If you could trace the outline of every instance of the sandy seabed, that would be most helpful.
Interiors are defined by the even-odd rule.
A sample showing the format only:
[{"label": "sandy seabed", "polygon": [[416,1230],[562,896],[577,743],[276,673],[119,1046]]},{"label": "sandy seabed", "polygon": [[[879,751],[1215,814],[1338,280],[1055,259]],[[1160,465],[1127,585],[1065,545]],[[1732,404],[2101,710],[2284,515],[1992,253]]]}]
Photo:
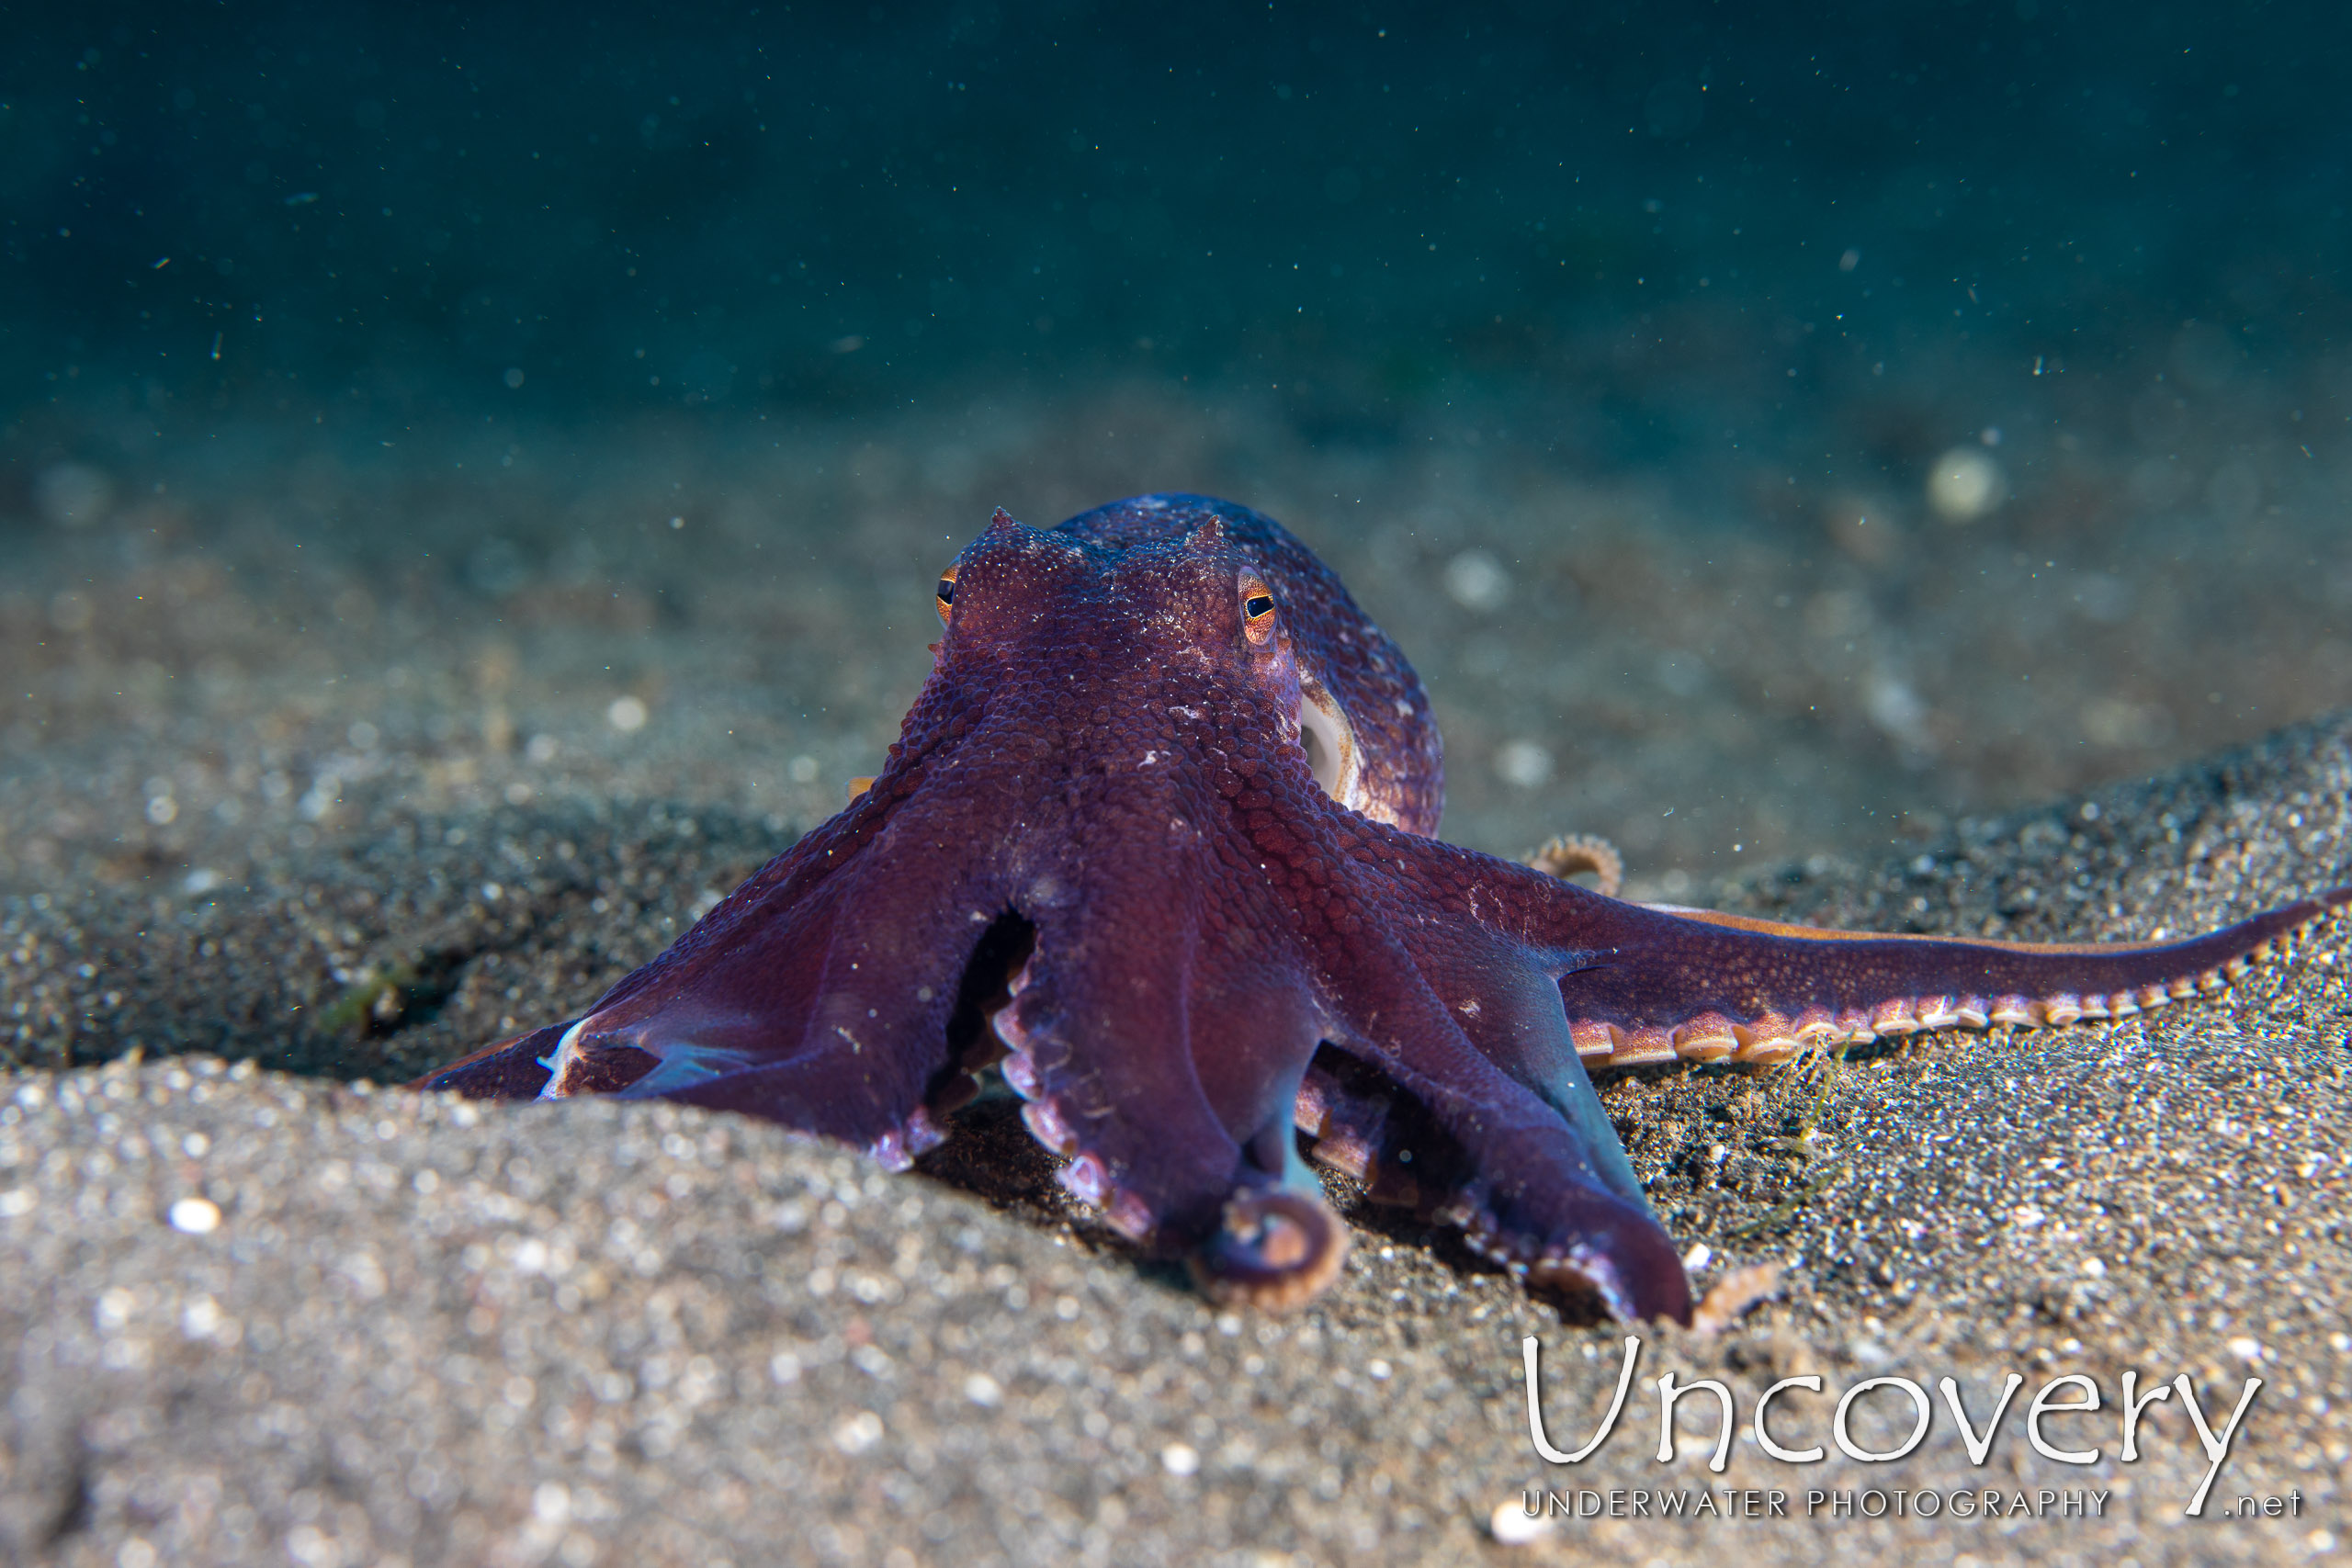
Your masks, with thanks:
[{"label": "sandy seabed", "polygon": [[[1812,554],[1706,534],[1662,492],[1569,483],[1488,436],[1383,456],[1306,454],[1139,397],[1080,443],[1038,414],[722,450],[682,437],[505,488],[311,457],[267,493],[178,475],[46,535],[6,595],[0,905],[0,1553],[24,1562],[449,1562],[1681,1561],[1901,1551],[1920,1561],[2300,1562],[2341,1553],[2352,1442],[2352,1238],[2346,1235],[2351,952],[2340,921],[2227,996],[2109,1025],[1916,1040],[1806,1075],[1690,1067],[1615,1078],[1603,1092],[1664,1222],[1711,1278],[1757,1261],[1787,1265],[1782,1291],[1718,1337],[1651,1327],[1621,1429],[1582,1465],[1546,1465],[1528,1440],[1521,1344],[1538,1337],[1552,1421],[1584,1431],[1613,1386],[1623,1331],[1575,1322],[1410,1221],[1366,1208],[1341,1285],[1294,1318],[1221,1315],[1059,1201],[1044,1160],[988,1119],[907,1178],[763,1125],[664,1106],[478,1107],[379,1087],[577,1004],[656,950],[871,769],[922,673],[931,576],[999,500],[1034,523],[1142,487],[1217,489],[1282,516],[1327,555],[1429,676],[1450,747],[1452,839],[1511,854],[1564,828],[1616,837],[1642,893],[1843,925],[2071,939],[2176,935],[2352,879],[2352,719],[2321,719],[2224,750],[2343,695],[2323,592],[2233,643],[2212,626],[2260,600],[2262,581],[2116,553],[2094,585],[2012,519],[1971,532],[1917,518],[1878,559],[1820,523]],[[1743,1416],[1782,1377],[1956,1379],[1979,1416],[2008,1370],[2027,1382],[1983,1466],[1943,1413],[1905,1460],[1781,1464],[1742,1436],[1715,1474],[1708,1398],[1686,1402],[1677,1457],[1657,1461],[1656,1374],[1722,1379]],[[2119,1460],[2122,1377],[2188,1379],[2216,1419],[2263,1379],[2201,1518],[2182,1513],[2209,1467],[2175,1401],[2145,1416],[2137,1461]],[[2092,1380],[2103,1410],[2049,1421],[2088,1467],[2036,1454],[2022,1404],[2063,1373]],[[1696,1517],[1613,1517],[1605,1499],[1637,1491],[1716,1495]],[[1896,1447],[1912,1414],[1899,1390],[1855,1415],[1858,1447]],[[1828,1443],[1829,1402],[1783,1395],[1781,1440]],[[1595,1516],[1510,1524],[1531,1492],[1600,1495]],[[1938,1516],[1865,1510],[1869,1492],[1940,1495]],[[1748,1517],[1724,1495],[1780,1488],[1790,1517]],[[2004,1506],[1955,1518],[1949,1498],[1992,1490]],[[2100,1492],[2095,1517],[2032,1498]]]}]

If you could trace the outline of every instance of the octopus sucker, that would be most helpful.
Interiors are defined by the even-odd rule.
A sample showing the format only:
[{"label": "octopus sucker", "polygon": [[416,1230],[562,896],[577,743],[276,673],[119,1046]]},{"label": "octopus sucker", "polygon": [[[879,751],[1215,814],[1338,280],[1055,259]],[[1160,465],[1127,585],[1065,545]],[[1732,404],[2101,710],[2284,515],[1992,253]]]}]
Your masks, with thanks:
[{"label": "octopus sucker", "polygon": [[1606,1022],[1595,1020],[1577,1020],[1571,1019],[1571,1038],[1580,1056],[1589,1064],[1597,1062],[1605,1064],[1618,1047],[1617,1032]]},{"label": "octopus sucker", "polygon": [[1108,1168],[1098,1156],[1079,1151],[1057,1175],[1057,1181],[1066,1190],[1084,1202],[1100,1206],[1107,1201],[1113,1189]]},{"label": "octopus sucker", "polygon": [[1021,1119],[1033,1138],[1049,1152],[1068,1157],[1075,1156],[1079,1150],[1079,1137],[1051,1098],[1040,1097],[1027,1100],[1021,1109]]},{"label": "octopus sucker", "polygon": [[1804,1043],[1788,1034],[1758,1037],[1752,1043],[1744,1046],[1735,1058],[1740,1065],[1760,1067],[1777,1066],[1792,1061],[1804,1053],[1806,1048]]},{"label": "octopus sucker", "polygon": [[1102,1217],[1106,1224],[1130,1243],[1142,1244],[1150,1240],[1154,1224],[1148,1204],[1134,1194],[1114,1189],[1102,1205]]},{"label": "octopus sucker", "polygon": [[925,1110],[918,1109],[902,1127],[886,1134],[866,1150],[867,1155],[889,1169],[901,1172],[911,1169],[919,1157],[944,1144],[947,1134],[934,1122]]},{"label": "octopus sucker", "polygon": [[1279,1312],[1299,1307],[1329,1289],[1339,1279],[1349,1251],[1349,1235],[1343,1220],[1317,1196],[1277,1190],[1237,1195],[1224,1209],[1219,1227],[1207,1245],[1192,1255],[1193,1272],[1203,1292],[1214,1302]]},{"label": "octopus sucker", "polygon": [[573,1017],[479,1051],[419,1083],[479,1098],[650,1096],[766,1118],[905,1166],[939,1144],[991,1066],[1020,1097],[1029,1134],[1066,1159],[1061,1183],[1145,1251],[1186,1258],[1209,1297],[1275,1310],[1309,1301],[1342,1276],[1348,1231],[1306,1164],[1310,1157],[1362,1182],[1366,1196],[1465,1224],[1474,1246],[1535,1286],[1588,1289],[1621,1316],[1691,1318],[1691,1287],[1592,1086],[1590,1071],[1698,1060],[1773,1065],[1848,1044],[1957,1027],[2059,1025],[2207,995],[2290,950],[2290,935],[2352,899],[2343,889],[2182,942],[2053,946],[1838,931],[1614,898],[1620,862],[1599,840],[1555,840],[1530,867],[1440,842],[1443,751],[1419,678],[1327,567],[1277,523],[1229,502],[1171,494],[1115,502],[1041,530],[1000,511],[936,579],[910,563],[944,623],[929,676],[876,776],[660,953]]},{"label": "octopus sucker", "polygon": [[1684,1059],[1702,1063],[1722,1059],[1738,1051],[1740,1043],[1731,1021],[1719,1012],[1710,1011],[1678,1026],[1672,1033],[1674,1054]]},{"label": "octopus sucker", "polygon": [[1008,1053],[999,1064],[1000,1072],[1006,1085],[1023,1100],[1033,1102],[1038,1101],[1044,1091],[1036,1070],[1026,1053],[1016,1049]]},{"label": "octopus sucker", "polygon": [[1988,1010],[1988,1022],[1998,1027],[2032,1027],[2042,1021],[2032,1000],[2021,995],[2009,994],[1996,998]]},{"label": "octopus sucker", "polygon": [[1880,1003],[1871,1011],[1870,1029],[1877,1036],[1896,1036],[1917,1032],[1923,1026],[1912,1010],[1910,998],[1895,998]]},{"label": "octopus sucker", "polygon": [[[1919,1001],[1914,1013],[1920,1030],[1931,1032],[1956,1027],[1972,1026],[1972,1016],[1961,1007],[1957,998],[1939,996]],[[1981,1027],[1983,1021],[1981,1016],[1974,1018],[1973,1026]]]}]

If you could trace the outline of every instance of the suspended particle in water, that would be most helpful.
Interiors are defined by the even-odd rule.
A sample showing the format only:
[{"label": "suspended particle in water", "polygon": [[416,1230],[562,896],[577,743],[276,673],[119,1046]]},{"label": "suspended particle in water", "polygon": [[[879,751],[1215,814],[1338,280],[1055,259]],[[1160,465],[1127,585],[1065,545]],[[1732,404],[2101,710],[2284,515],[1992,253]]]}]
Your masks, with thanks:
[{"label": "suspended particle in water", "polygon": [[1946,522],[1957,525],[1973,522],[1995,510],[2007,496],[2007,481],[2001,467],[1984,449],[1955,446],[1941,456],[1931,469],[1927,488],[1929,505]]}]

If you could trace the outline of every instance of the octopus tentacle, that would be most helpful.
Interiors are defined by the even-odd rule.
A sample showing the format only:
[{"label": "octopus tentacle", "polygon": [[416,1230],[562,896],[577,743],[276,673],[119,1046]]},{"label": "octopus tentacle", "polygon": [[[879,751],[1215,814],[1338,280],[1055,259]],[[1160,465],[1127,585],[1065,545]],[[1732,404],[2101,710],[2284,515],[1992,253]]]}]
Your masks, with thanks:
[{"label": "octopus tentacle", "polygon": [[1596,874],[1598,893],[1615,897],[1623,883],[1623,859],[1611,841],[1593,834],[1566,834],[1555,836],[1525,860],[1527,864],[1564,881],[1579,873]]},{"label": "octopus tentacle", "polygon": [[2338,889],[2190,940],[2139,944],[2030,944],[1971,939],[1832,931],[1735,916],[1621,903],[1563,884],[1554,897],[1554,940],[1588,954],[1561,977],[1560,989],[1578,1052],[1595,1067],[1636,1066],[1676,1059],[1774,1063],[1817,1047],[1947,1028],[2073,1023],[2079,1020],[2123,1017],[2216,990],[2352,899],[2352,889]]},{"label": "octopus tentacle", "polygon": [[[1588,1287],[1621,1315],[1689,1317],[1689,1287],[1677,1252],[1653,1213],[1575,1049],[1544,956],[1467,919],[1432,920],[1390,938],[1391,957],[1359,968],[1375,979],[1356,988],[1347,1010],[1353,1027],[1336,1044],[1401,1089],[1413,1110],[1384,1119],[1373,1133],[1366,1163],[1385,1173],[1412,1168],[1413,1195],[1435,1216],[1463,1225],[1476,1249],[1541,1283]],[[1328,1077],[1316,1084],[1327,1122],[1342,1102],[1329,1093]],[[1363,1140],[1367,1125],[1359,1119],[1349,1131]]]},{"label": "octopus tentacle", "polygon": [[1775,1061],[1812,1047],[1939,1028],[2114,1017],[2217,988],[2349,902],[2352,889],[2341,889],[2189,941],[2143,944],[2045,945],[1827,931],[1739,917],[1628,903],[1471,852],[1389,834],[1373,857],[1411,887],[1425,919],[1396,935],[1408,961],[1357,964],[1392,983],[1351,996],[1350,1016],[1380,1020],[1377,1036],[1340,1042],[1405,1091],[1458,1146],[1451,1197],[1432,1192],[1428,1160],[1404,1177],[1415,1132],[1373,1092],[1318,1067],[1303,1087],[1299,1114],[1317,1157],[1464,1225],[1477,1249],[1532,1274],[1589,1282],[1620,1314],[1686,1315],[1687,1284],[1670,1245],[1650,1213],[1587,1076],[1587,1069],[1678,1059]]},{"label": "octopus tentacle", "polygon": [[[740,889],[659,961],[628,976],[578,1020],[502,1044],[429,1077],[418,1086],[487,1097],[564,1098],[585,1092],[658,1097],[763,1115],[854,1145],[901,1168],[943,1135],[924,1103],[939,1080],[955,1075],[945,1027],[958,998],[965,960],[1002,906],[986,863],[948,877],[909,874],[930,859],[940,826],[921,804],[895,813],[877,798],[865,822],[836,821],[864,830],[814,834]],[[853,861],[842,847],[847,839],[865,852]]]},{"label": "octopus tentacle", "polygon": [[579,1021],[573,1019],[492,1043],[416,1079],[411,1087],[422,1091],[451,1091],[474,1099],[533,1099],[538,1097],[550,1075],[549,1064],[562,1039]]},{"label": "octopus tentacle", "polygon": [[[1038,943],[1011,1004],[994,1017],[995,1031],[1012,1049],[1001,1066],[1007,1081],[1024,1100],[1023,1120],[1037,1141],[1069,1159],[1059,1179],[1074,1194],[1099,1206],[1115,1229],[1166,1249],[1198,1249],[1214,1293],[1274,1307],[1317,1293],[1337,1270],[1345,1252],[1345,1227],[1315,1220],[1320,1190],[1299,1164],[1289,1131],[1300,1077],[1324,1028],[1300,979],[1226,921],[1182,920],[1177,940],[1148,951],[1125,950],[1099,939],[1135,916],[1135,903],[1182,904],[1189,879],[1148,876],[1086,884],[1055,908],[1035,910]],[[1286,1188],[1292,1201],[1275,1204],[1267,1194]]]},{"label": "octopus tentacle", "polygon": [[[706,915],[679,942],[620,980],[597,999],[590,1014],[605,1012],[643,991],[666,984],[673,991],[692,987],[684,977],[699,955],[723,952],[739,931],[753,931],[770,912],[788,910],[797,937],[808,937],[808,915],[791,907],[854,863],[854,852],[878,827],[877,802],[854,799],[851,808],[778,855]],[[544,1097],[568,1042],[576,1061],[582,1038],[575,1032],[584,1019],[577,1018],[489,1045],[414,1081],[419,1090],[452,1091],[481,1100]],[[624,1085],[641,1074],[642,1068],[622,1079]]]},{"label": "octopus tentacle", "polygon": [[1295,1309],[1329,1287],[1339,1275],[1349,1248],[1345,1224],[1321,1199],[1304,1191],[1283,1188],[1241,1191],[1227,1203],[1217,1232],[1193,1258],[1193,1274],[1205,1294],[1221,1303],[1237,1303],[1276,1311]]},{"label": "octopus tentacle", "polygon": [[961,875],[910,875],[906,863],[928,863],[933,835],[925,813],[910,812],[876,840],[865,860],[793,907],[790,918],[759,922],[731,943],[697,960],[670,982],[590,1014],[590,1028],[661,1058],[661,1065],[624,1093],[662,1094],[680,1101],[763,1115],[865,1148],[888,1163],[902,1167],[941,1137],[925,1107],[936,1090],[962,1074],[950,1051],[948,1032],[969,956],[1004,907],[1000,879],[984,869]]}]

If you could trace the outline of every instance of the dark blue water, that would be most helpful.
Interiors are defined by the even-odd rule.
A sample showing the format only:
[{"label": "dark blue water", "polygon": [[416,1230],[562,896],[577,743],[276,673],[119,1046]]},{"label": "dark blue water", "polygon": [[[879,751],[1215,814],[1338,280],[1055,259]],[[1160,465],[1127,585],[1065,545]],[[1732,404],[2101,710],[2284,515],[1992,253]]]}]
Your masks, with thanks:
[{"label": "dark blue water", "polygon": [[[6,734],[51,741],[72,697],[37,697],[62,642],[114,624],[79,602],[159,558],[213,563],[242,584],[256,624],[371,667],[494,634],[523,639],[492,660],[601,677],[647,626],[707,657],[749,648],[788,712],[857,715],[845,750],[879,746],[919,676],[918,623],[939,547],[967,536],[995,503],[1041,523],[1112,494],[1170,487],[1224,490],[1278,513],[1332,557],[1424,667],[1453,741],[1455,827],[1493,848],[1630,816],[1675,781],[1710,781],[1647,830],[1661,855],[1798,849],[1879,813],[1927,818],[2128,776],[2352,699],[2352,558],[2342,525],[2352,389],[2346,228],[2349,24],[2339,6],[2061,3],[1181,7],[1060,5],[502,6],[238,4],[7,8],[0,54],[0,539],[27,573]],[[165,672],[270,662],[187,633]],[[112,689],[125,649],[75,643],[74,691]],[[319,612],[356,593],[380,607],[396,581],[419,607],[345,623]],[[565,606],[638,603],[616,633]]]},{"label": "dark blue water", "polygon": [[[2222,330],[2211,352],[2290,362],[2344,334],[2346,16],[2338,6],[1999,3],[1904,6],[1130,6],[955,5],[462,7],[285,4],[11,8],[0,86],[0,373],[17,404],[57,392],[304,407],[526,402],[534,412],[901,401],[973,377],[1035,383],[1115,370],[1280,384],[1308,433],[1374,441],[1454,377],[1507,382],[1594,458],[1635,463],[1861,396],[1872,377],[1921,384],[1983,357],[2098,374],[2193,318]],[[1902,445],[1853,414],[1838,423],[1856,442]]]}]

